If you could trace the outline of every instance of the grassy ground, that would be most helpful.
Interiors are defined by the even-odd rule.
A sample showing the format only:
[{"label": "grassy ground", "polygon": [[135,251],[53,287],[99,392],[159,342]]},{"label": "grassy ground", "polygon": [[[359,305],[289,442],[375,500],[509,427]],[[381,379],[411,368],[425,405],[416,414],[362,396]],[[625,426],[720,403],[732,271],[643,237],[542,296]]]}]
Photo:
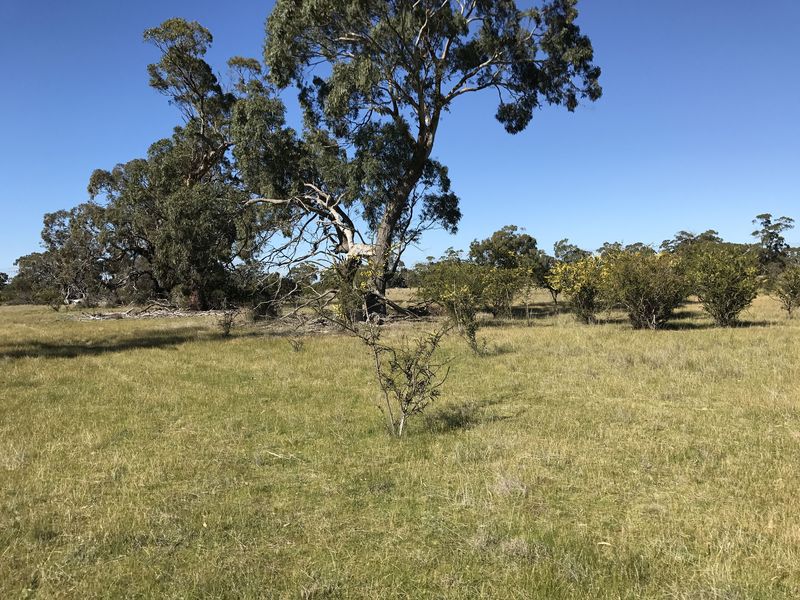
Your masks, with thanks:
[{"label": "grassy ground", "polygon": [[[408,438],[393,440],[382,430],[367,352],[352,339],[332,334],[310,337],[297,353],[285,337],[247,328],[224,340],[209,319],[86,322],[42,308],[0,307],[0,597],[59,597],[474,598],[800,598],[800,320],[788,321],[768,298],[760,298],[746,317],[752,327],[714,330],[694,305],[687,308],[673,331],[635,331],[615,320],[594,327],[577,325],[568,315],[547,316],[543,306],[534,307],[535,320],[483,328],[492,354],[476,359],[458,338],[448,340],[443,351],[454,359],[442,402],[412,424]],[[412,333],[401,326],[392,335]]]}]

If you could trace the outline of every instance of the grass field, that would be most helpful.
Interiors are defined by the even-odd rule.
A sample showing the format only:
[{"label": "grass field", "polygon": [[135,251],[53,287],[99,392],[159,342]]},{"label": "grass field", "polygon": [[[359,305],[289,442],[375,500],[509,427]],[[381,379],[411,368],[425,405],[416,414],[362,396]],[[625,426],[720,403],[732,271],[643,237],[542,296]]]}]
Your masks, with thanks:
[{"label": "grass field", "polygon": [[[308,337],[301,351],[294,352],[285,336],[248,326],[223,339],[210,318],[88,322],[41,307],[0,307],[0,597],[435,598],[799,598],[800,582],[800,319],[788,321],[771,299],[761,297],[745,316],[750,327],[718,330],[691,304],[671,331],[634,331],[614,315],[604,324],[587,327],[535,305],[535,319],[483,328],[491,354],[474,358],[456,336],[444,344],[453,367],[440,402],[411,424],[408,437],[394,440],[383,430],[367,352],[356,340],[333,333]],[[427,325],[393,327],[391,336],[407,335]]]}]

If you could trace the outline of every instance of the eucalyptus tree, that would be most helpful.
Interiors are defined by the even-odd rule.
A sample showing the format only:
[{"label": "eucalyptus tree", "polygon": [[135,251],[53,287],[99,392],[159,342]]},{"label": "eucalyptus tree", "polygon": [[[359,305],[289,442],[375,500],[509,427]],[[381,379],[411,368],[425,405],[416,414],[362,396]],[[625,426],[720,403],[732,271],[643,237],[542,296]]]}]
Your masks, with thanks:
[{"label": "eucalyptus tree", "polygon": [[44,225],[41,235],[45,253],[52,257],[57,275],[55,282],[64,302],[86,300],[93,296],[97,297],[103,293],[105,276],[105,251],[98,238],[98,232],[104,217],[101,208],[85,202],[70,210],[61,210],[44,215]]},{"label": "eucalyptus tree", "polygon": [[536,239],[526,233],[520,231],[517,226],[508,225],[493,233],[490,237],[480,241],[475,240],[470,244],[469,253],[470,258],[478,264],[488,265],[499,268],[510,269],[517,269],[539,261],[540,254]]},{"label": "eucalyptus tree", "polygon": [[[170,137],[153,143],[146,157],[94,172],[88,187],[93,203],[106,218],[95,225],[107,278],[119,285],[147,280],[156,294],[180,289],[202,307],[224,276],[239,264],[259,260],[277,269],[328,255],[348,286],[356,282],[356,273],[367,280],[367,311],[383,311],[387,279],[398,269],[403,251],[434,226],[454,232],[462,214],[445,165],[431,158],[440,121],[459,97],[489,89],[498,95],[497,118],[510,134],[522,131],[542,104],[562,105],[572,112],[582,99],[597,100],[601,94],[591,43],[576,24],[576,0],[544,0],[522,11],[513,0],[278,0],[268,21],[263,66],[258,60],[236,57],[228,61],[233,79],[224,84],[204,58],[213,38],[201,24],[175,18],[145,32],[144,39],[160,50],[159,60],[149,66],[150,85],[168,98],[184,118]],[[285,109],[277,90],[296,84],[305,119],[301,135],[286,125]]]},{"label": "eucalyptus tree", "polygon": [[554,243],[554,257],[557,262],[570,263],[577,262],[589,257],[593,254],[586,250],[580,248],[576,245],[572,243],[566,238],[564,238]]},{"label": "eucalyptus tree", "polygon": [[759,262],[763,273],[774,278],[784,267],[789,253],[790,247],[783,234],[794,227],[794,219],[785,216],[774,218],[771,213],[758,214],[752,223],[759,226],[751,235],[759,241]]},{"label": "eucalyptus tree", "polygon": [[[232,160],[234,109],[242,94],[242,79],[228,89],[221,83],[204,57],[212,40],[210,32],[199,24],[175,18],[144,32],[144,39],[159,48],[160,60],[148,66],[151,86],[166,96],[183,116],[183,124],[174,128],[172,136],[152,143],[146,157],[118,165],[111,170],[96,170],[89,183],[90,196],[103,204],[108,218],[99,234],[121,276],[136,286],[143,280],[157,293],[179,292],[187,297],[192,307],[203,308],[214,302],[213,293],[224,293],[227,277],[237,260],[249,260],[257,253],[261,226],[259,212],[245,207],[247,195],[243,190]],[[244,60],[233,58],[231,65],[241,74]]]},{"label": "eucalyptus tree", "polygon": [[672,239],[664,240],[660,246],[660,250],[671,253],[687,253],[698,247],[698,245],[711,243],[712,244],[723,243],[723,239],[719,236],[719,232],[715,230],[710,229],[698,234],[683,230],[676,233]]},{"label": "eucalyptus tree", "polygon": [[[337,177],[304,182],[294,195],[274,196],[272,186],[250,186],[254,201],[287,207],[300,224],[306,216],[322,217],[341,254],[369,262],[373,297],[369,309],[381,311],[386,282],[406,245],[417,240],[426,227],[439,226],[455,231],[460,217],[458,198],[451,189],[446,167],[431,157],[441,120],[459,97],[489,89],[499,97],[495,116],[510,134],[519,133],[529,125],[535,110],[544,104],[561,105],[573,112],[583,98],[594,102],[601,96],[600,69],[593,64],[593,46],[577,25],[577,0],[545,0],[525,10],[510,0],[278,0],[269,18],[264,55],[270,78],[280,89],[296,85],[305,115],[306,137],[313,153],[338,156]],[[354,224],[363,220],[366,225],[363,232]]]}]

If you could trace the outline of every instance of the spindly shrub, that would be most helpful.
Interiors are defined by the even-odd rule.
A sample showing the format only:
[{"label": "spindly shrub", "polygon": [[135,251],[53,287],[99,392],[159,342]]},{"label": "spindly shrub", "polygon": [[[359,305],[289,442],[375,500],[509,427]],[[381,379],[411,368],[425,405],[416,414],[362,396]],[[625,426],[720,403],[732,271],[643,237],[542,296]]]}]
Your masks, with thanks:
[{"label": "spindly shrub", "polygon": [[390,344],[381,340],[381,328],[374,324],[369,324],[360,329],[353,329],[372,352],[376,376],[382,397],[381,403],[388,429],[392,435],[399,437],[403,436],[408,420],[413,416],[421,413],[442,394],[440,389],[448,375],[447,365],[434,359],[441,342],[450,327],[446,326],[413,340],[404,340],[398,344]]}]

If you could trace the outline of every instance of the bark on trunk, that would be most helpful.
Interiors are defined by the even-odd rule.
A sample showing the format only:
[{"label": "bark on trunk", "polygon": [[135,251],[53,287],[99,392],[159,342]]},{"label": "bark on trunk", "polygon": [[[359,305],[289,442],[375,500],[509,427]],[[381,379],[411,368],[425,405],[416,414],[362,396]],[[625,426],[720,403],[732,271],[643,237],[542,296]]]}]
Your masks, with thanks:
[{"label": "bark on trunk", "polygon": [[194,288],[190,293],[188,300],[188,309],[192,311],[202,311],[207,310],[208,306],[206,301],[205,296],[199,288]]},{"label": "bark on trunk", "polygon": [[385,297],[389,268],[389,259],[397,225],[408,203],[408,199],[421,178],[432,150],[440,116],[440,108],[434,108],[429,114],[421,97],[418,117],[419,129],[414,144],[413,154],[405,178],[399,182],[387,205],[377,231],[371,263],[373,271],[372,283],[375,294],[369,294],[365,301],[368,318],[371,313],[385,316],[387,309]]},{"label": "bark on trunk", "polygon": [[365,302],[368,317],[371,314],[386,315],[387,306],[384,300],[389,274],[389,262],[392,244],[398,223],[408,202],[409,197],[421,177],[430,150],[425,150],[415,162],[413,169],[409,171],[407,178],[396,188],[395,193],[387,205],[385,212],[377,230],[371,263],[373,272],[372,281],[373,289],[378,294],[368,293]]},{"label": "bark on trunk", "polygon": [[355,287],[355,279],[358,272],[359,264],[359,260],[350,258],[344,261],[337,266],[337,271],[339,279],[339,286],[338,301],[342,316],[347,322],[352,323],[360,322],[365,320],[367,315],[364,310],[364,303]]}]

